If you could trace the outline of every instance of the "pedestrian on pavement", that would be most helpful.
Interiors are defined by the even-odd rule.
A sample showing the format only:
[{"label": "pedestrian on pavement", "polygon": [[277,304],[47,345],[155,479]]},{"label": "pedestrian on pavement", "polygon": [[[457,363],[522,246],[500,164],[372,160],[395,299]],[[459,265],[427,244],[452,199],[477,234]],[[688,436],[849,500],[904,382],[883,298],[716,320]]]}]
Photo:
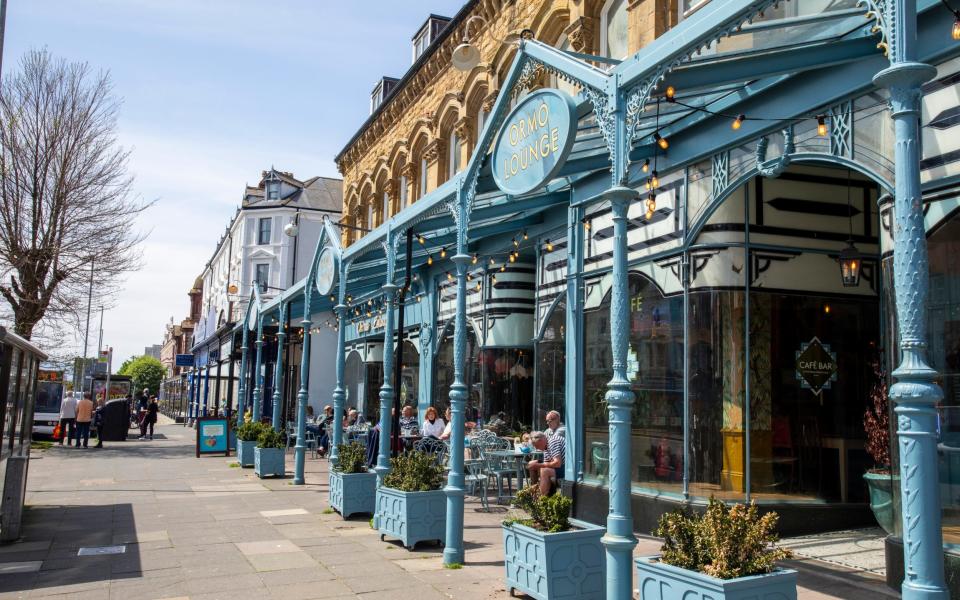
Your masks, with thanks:
[{"label": "pedestrian on pavement", "polygon": [[82,439],[82,446],[87,449],[89,439],[91,422],[94,415],[94,406],[92,401],[90,392],[84,392],[82,398],[77,402],[76,413],[76,433],[77,447],[80,447]]},{"label": "pedestrian on pavement", "polygon": [[60,417],[59,423],[60,427],[60,437],[59,444],[62,445],[66,437],[68,446],[72,445],[75,432],[77,400],[76,396],[77,392],[70,392],[63,400],[61,404]]},{"label": "pedestrian on pavement", "polygon": [[106,402],[105,399],[105,395],[101,395],[99,399],[94,414],[93,421],[93,425],[96,431],[97,441],[95,448],[103,448],[103,438],[102,440],[104,421],[104,414]]},{"label": "pedestrian on pavement", "polygon": [[157,422],[157,416],[159,408],[157,400],[155,396],[152,396],[146,410],[145,415],[141,423],[141,435],[139,439],[142,440],[147,436],[147,431],[149,427],[149,439],[153,440],[155,422]]}]

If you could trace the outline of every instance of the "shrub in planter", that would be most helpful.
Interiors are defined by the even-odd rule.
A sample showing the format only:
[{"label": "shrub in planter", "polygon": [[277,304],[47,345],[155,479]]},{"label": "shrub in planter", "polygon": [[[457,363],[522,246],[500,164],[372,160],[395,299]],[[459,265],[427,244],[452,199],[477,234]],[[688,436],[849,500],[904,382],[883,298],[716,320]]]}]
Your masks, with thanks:
[{"label": "shrub in planter", "polygon": [[254,451],[255,463],[255,474],[259,477],[276,476],[283,477],[285,473],[285,443],[282,434],[265,425],[257,439]]},{"label": "shrub in planter", "polygon": [[776,546],[778,539],[775,529],[778,517],[775,513],[760,514],[755,504],[736,504],[729,506],[711,497],[704,515],[695,515],[685,510],[664,514],[653,534],[665,538],[660,557],[643,557],[636,560],[639,576],[640,596],[661,598],[665,600],[681,600],[691,597],[708,597],[718,600],[739,600],[756,599],[796,600],[796,571],[776,567],[776,561],[791,557],[790,551]]},{"label": "shrub in planter", "polygon": [[245,422],[236,429],[237,449],[237,456],[239,464],[243,467],[253,467],[255,462],[254,451],[257,439],[262,432],[264,427],[261,423]]},{"label": "shrub in planter", "polygon": [[337,462],[330,471],[329,488],[329,505],[345,518],[353,514],[362,513],[374,514],[376,502],[376,474],[368,470],[366,466],[366,448],[357,441],[350,444],[342,444],[338,446],[338,458]]},{"label": "shrub in planter", "polygon": [[869,394],[869,403],[864,415],[864,426],[867,439],[865,448],[874,460],[874,467],[866,472],[863,477],[868,486],[871,509],[879,525],[889,534],[893,533],[894,528],[893,483],[900,480],[891,473],[890,446],[890,409],[889,405],[886,373],[882,366],[882,359],[878,358],[872,362],[874,381]]},{"label": "shrub in planter", "polygon": [[446,496],[442,489],[443,483],[443,469],[438,465],[433,454],[416,451],[408,451],[391,460],[391,471],[384,478],[383,485],[377,489],[375,522],[383,540],[387,535],[401,539],[405,547],[411,550],[418,541],[435,540],[441,543],[445,536]]},{"label": "shrub in planter", "polygon": [[605,556],[601,542],[605,528],[568,518],[573,501],[558,493],[547,496],[541,495],[537,486],[530,486],[519,491],[513,503],[514,507],[523,511],[528,515],[505,520],[502,525],[505,560],[506,584],[512,596],[515,589],[542,600],[554,598],[605,599]]}]

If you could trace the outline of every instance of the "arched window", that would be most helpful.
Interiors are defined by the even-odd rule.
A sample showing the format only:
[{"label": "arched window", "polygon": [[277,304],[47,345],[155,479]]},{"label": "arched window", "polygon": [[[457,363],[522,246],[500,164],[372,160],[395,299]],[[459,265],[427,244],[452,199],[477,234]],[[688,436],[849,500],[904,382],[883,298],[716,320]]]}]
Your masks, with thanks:
[{"label": "arched window", "polygon": [[364,364],[359,352],[353,351],[348,354],[345,362],[344,379],[345,392],[344,409],[357,406],[364,395],[364,387],[365,383],[364,372]]},{"label": "arched window", "polygon": [[427,194],[428,186],[428,162],[426,158],[421,158],[420,164],[419,183],[419,193],[417,196],[421,198]]},{"label": "arched window", "polygon": [[[449,404],[449,393],[454,380],[454,327],[451,322],[442,332],[434,360],[434,376],[432,400],[432,406],[436,407],[442,417]],[[472,327],[467,326],[467,344],[465,378],[465,384],[469,392],[466,411],[466,421],[476,422],[480,416],[481,399],[479,395],[482,386],[473,385],[479,381],[477,369],[477,345],[475,332]]]},{"label": "arched window", "polygon": [[380,220],[381,224],[388,219],[390,214],[389,209],[389,195],[385,190],[382,194],[382,200]]},{"label": "arched window", "polygon": [[629,55],[627,0],[606,0],[601,15],[601,53],[606,56],[617,59],[624,59]]},{"label": "arched window", "polygon": [[448,164],[448,178],[453,177],[460,169],[460,141],[455,130],[452,130],[449,135]]},{"label": "arched window", "polygon": [[536,367],[537,371],[536,405],[533,425],[538,426],[543,423],[548,412],[554,409],[564,415],[566,348],[565,340],[566,304],[562,298],[553,308],[548,319],[542,335],[537,343]]}]

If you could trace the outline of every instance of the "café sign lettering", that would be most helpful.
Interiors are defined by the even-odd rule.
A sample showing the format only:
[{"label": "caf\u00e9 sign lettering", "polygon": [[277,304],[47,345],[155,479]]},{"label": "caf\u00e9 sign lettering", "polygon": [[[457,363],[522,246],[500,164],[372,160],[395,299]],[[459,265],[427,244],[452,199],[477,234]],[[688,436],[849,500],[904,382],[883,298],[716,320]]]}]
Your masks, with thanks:
[{"label": "caf\u00e9 sign lettering", "polygon": [[384,319],[380,317],[377,317],[372,320],[361,321],[357,323],[357,330],[358,334],[366,333],[374,330],[383,329],[385,325]]},{"label": "caf\u00e9 sign lettering", "polygon": [[824,389],[830,389],[831,383],[837,380],[838,365],[835,353],[830,351],[830,346],[822,342],[815,336],[809,343],[801,343],[801,348],[796,353],[796,377],[800,382],[802,388],[810,389],[815,395],[820,396]]},{"label": "caf\u00e9 sign lettering", "polygon": [[504,192],[511,195],[522,195],[538,189],[551,180],[566,161],[575,139],[577,121],[575,103],[569,95],[554,89],[546,89],[530,94],[511,112],[501,129],[493,151],[493,176],[498,187]]}]

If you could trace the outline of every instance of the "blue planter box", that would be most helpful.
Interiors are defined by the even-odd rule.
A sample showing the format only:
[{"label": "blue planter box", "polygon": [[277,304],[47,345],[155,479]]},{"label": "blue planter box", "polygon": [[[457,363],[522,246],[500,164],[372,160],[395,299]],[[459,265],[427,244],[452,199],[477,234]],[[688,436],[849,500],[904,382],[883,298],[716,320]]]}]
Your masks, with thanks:
[{"label": "blue planter box", "polygon": [[435,540],[442,542],[445,538],[446,506],[446,493],[442,490],[422,492],[405,492],[386,487],[380,487],[376,493],[376,506],[375,521],[381,534],[381,541],[387,536],[401,539],[406,549],[411,550],[418,541]]},{"label": "blue planter box", "polygon": [[272,476],[284,477],[285,473],[285,453],[284,449],[272,448],[264,448],[256,447],[254,450],[254,471],[257,476],[261,478]]},{"label": "blue planter box", "polygon": [[253,467],[255,461],[254,452],[256,445],[256,441],[241,441],[237,440],[237,458],[241,467]]},{"label": "blue planter box", "polygon": [[601,539],[605,531],[603,527],[571,519],[570,523],[579,529],[555,533],[546,533],[517,523],[502,526],[507,587],[512,596],[514,590],[519,590],[534,598],[545,600],[564,598],[605,600],[606,562]]},{"label": "blue planter box", "polygon": [[376,506],[376,472],[344,474],[337,471],[331,471],[329,478],[329,506],[340,513],[342,517],[346,518],[353,514],[362,513],[374,514]]},{"label": "blue planter box", "polygon": [[797,600],[797,571],[786,569],[778,569],[772,573],[726,580],[719,579],[700,573],[664,564],[659,561],[657,556],[636,558],[640,596],[646,600],[686,600],[690,598],[708,598],[712,600]]}]

